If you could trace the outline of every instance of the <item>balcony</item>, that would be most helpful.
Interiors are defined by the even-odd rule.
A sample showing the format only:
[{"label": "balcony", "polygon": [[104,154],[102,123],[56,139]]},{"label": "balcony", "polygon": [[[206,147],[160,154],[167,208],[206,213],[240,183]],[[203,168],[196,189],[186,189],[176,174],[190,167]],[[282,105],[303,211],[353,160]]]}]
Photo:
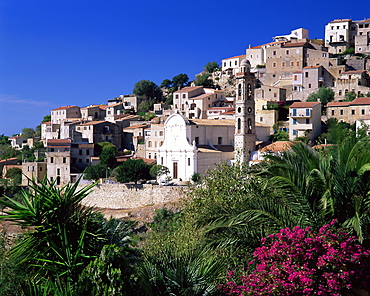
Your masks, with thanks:
[{"label": "balcony", "polygon": [[310,118],[311,116],[311,110],[310,112],[306,113],[308,112],[298,112],[294,114],[293,112],[290,113],[290,117],[293,118]]}]

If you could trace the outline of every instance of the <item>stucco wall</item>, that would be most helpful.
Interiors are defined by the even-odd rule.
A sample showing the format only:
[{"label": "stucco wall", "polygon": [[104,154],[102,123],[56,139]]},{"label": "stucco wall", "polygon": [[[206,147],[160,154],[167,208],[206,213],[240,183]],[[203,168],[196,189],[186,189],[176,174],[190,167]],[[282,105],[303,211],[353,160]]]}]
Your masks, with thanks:
[{"label": "stucco wall", "polygon": [[[185,196],[183,187],[175,186],[161,186],[148,184],[138,185],[136,189],[134,184],[97,184],[92,190],[92,191],[82,202],[87,205],[100,208],[119,209],[127,209],[141,207],[161,203],[173,201]],[[78,187],[80,189],[86,185],[82,185]]]}]

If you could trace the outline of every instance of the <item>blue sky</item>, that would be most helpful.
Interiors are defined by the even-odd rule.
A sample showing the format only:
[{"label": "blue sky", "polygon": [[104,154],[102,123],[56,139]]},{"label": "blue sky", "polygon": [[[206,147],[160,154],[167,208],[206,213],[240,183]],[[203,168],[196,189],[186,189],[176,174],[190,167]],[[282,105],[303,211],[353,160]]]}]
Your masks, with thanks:
[{"label": "blue sky", "polygon": [[271,37],[302,27],[309,30],[310,38],[324,38],[324,25],[337,18],[351,18],[355,20],[370,18],[370,1],[361,1],[361,5],[348,5],[348,1],[253,1],[240,0],[188,1],[107,0],[103,1],[67,0],[62,1],[30,0],[4,1],[0,2],[0,134],[11,135],[19,132],[25,127],[35,127],[51,109],[67,105],[84,106],[103,103],[121,94],[131,94],[135,83],[143,79],[151,80],[158,84],[180,73],[187,73],[192,80],[208,61],[216,61],[244,53],[249,44],[254,46],[272,41]]}]

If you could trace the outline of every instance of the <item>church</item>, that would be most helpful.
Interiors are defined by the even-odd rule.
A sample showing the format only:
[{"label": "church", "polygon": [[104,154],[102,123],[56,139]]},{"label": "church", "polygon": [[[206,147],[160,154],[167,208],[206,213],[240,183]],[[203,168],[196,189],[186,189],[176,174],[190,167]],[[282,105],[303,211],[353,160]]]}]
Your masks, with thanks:
[{"label": "church", "polygon": [[[164,142],[158,149],[157,164],[165,166],[169,169],[171,178],[175,181],[188,181],[194,173],[204,174],[208,170],[221,161],[227,161],[243,163],[248,162],[252,153],[255,149],[257,140],[262,140],[263,132],[259,133],[259,125],[257,125],[257,132],[256,134],[254,89],[256,85],[256,79],[253,73],[250,72],[250,64],[248,60],[244,59],[240,65],[240,72],[236,73],[237,83],[237,91],[235,105],[235,120],[209,119],[189,119],[178,112],[168,117],[164,124]],[[261,132],[263,128],[261,125]]]}]

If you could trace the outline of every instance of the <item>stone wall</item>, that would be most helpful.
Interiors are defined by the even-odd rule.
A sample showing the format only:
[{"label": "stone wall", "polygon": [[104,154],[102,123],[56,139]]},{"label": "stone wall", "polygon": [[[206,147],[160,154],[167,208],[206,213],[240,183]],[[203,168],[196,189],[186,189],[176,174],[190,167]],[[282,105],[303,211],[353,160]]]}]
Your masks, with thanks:
[{"label": "stone wall", "polygon": [[[161,203],[174,201],[185,196],[184,192],[187,187],[177,186],[162,186],[147,184],[140,185],[130,184],[97,184],[92,190],[92,191],[82,202],[87,205],[100,208],[117,209],[128,209],[141,207],[149,205],[153,205]],[[84,186],[80,186],[79,189],[83,187]]]}]

